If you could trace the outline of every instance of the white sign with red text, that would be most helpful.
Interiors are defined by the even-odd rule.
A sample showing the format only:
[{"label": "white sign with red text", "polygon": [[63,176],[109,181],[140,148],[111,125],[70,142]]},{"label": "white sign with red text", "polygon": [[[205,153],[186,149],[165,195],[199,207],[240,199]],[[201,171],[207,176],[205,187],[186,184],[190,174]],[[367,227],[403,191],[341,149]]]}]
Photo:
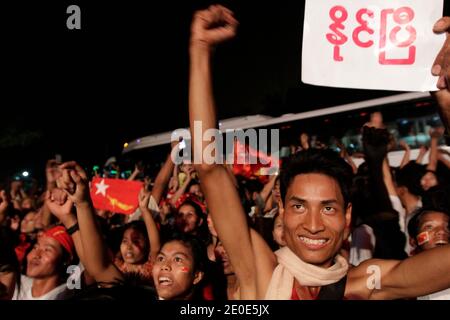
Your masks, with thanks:
[{"label": "white sign with red text", "polygon": [[410,91],[425,91],[436,90],[437,77],[431,74],[432,65],[445,40],[445,35],[437,35],[433,33],[433,25],[443,14],[443,0],[306,0],[303,36],[302,69],[302,81],[305,83],[324,86],[368,89]]}]

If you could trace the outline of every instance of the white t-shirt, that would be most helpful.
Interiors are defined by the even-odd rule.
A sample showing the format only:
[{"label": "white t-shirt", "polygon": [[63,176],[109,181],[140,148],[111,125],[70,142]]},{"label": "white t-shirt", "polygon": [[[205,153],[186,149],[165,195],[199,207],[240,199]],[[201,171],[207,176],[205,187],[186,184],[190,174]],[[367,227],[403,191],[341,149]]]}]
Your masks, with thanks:
[{"label": "white t-shirt", "polygon": [[23,275],[22,274],[20,279],[21,283],[20,290],[16,286],[12,300],[63,300],[68,298],[71,293],[68,289],[66,283],[64,283],[45,294],[39,297],[33,297],[32,293],[32,289],[33,279]]},{"label": "white t-shirt", "polygon": [[[410,239],[408,231],[408,224],[411,219],[414,215],[413,213],[412,213],[408,215],[407,216],[406,211],[402,205],[402,204],[399,197],[397,196],[390,195],[390,198],[393,208],[398,212],[399,216],[399,223],[401,231],[405,234],[406,238],[405,247],[405,251],[408,256],[411,256],[411,252],[412,252],[414,248],[410,245]],[[419,199],[416,210],[421,207],[422,207],[422,203]]]},{"label": "white t-shirt", "polygon": [[372,228],[366,224],[362,224],[353,230],[351,237],[351,245],[350,250],[349,263],[354,266],[358,266],[362,262],[372,258],[376,243],[376,238]]},{"label": "white t-shirt", "polygon": [[448,289],[434,293],[432,293],[432,294],[416,298],[419,300],[450,300],[450,288]]}]

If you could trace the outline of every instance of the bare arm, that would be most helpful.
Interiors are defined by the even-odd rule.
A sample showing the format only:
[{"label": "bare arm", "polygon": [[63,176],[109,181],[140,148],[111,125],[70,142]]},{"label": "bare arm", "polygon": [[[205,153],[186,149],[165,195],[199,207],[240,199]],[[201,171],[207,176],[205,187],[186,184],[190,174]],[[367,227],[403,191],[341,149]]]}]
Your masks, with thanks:
[{"label": "bare arm", "polygon": [[[72,211],[73,207],[73,202],[67,198],[66,193],[62,190],[57,188],[53,188],[53,190],[46,193],[45,204],[47,210],[53,214],[64,226],[67,229],[73,226],[77,223],[77,219],[76,214]],[[75,245],[76,252],[82,263],[84,263],[85,259],[84,252],[79,230],[71,235]]]},{"label": "bare arm", "polygon": [[[195,164],[214,224],[220,238],[228,254],[240,284],[242,299],[254,299],[264,294],[265,288],[258,287],[257,277],[261,275],[256,272],[255,255],[251,240],[250,231],[237,191],[225,167],[219,164],[207,164],[202,161],[203,150],[212,142],[199,139],[203,143],[197,144],[196,135],[202,135],[208,129],[216,128],[216,114],[212,91],[211,69],[210,65],[211,51],[213,46],[234,36],[237,23],[229,10],[219,6],[213,6],[206,10],[197,12],[192,23],[190,51],[190,72],[189,105],[190,126],[193,145],[194,160],[200,160],[200,164]],[[201,130],[197,131],[195,127],[201,124]],[[216,27],[210,27],[217,24],[222,26]]]},{"label": "bare arm", "polygon": [[430,130],[430,136],[431,140],[430,145],[430,149],[429,162],[427,166],[427,170],[436,171],[437,167],[438,157],[438,142],[443,133],[443,128],[437,128],[433,130]]},{"label": "bare arm", "polygon": [[100,228],[96,221],[91,199],[89,193],[89,184],[87,176],[83,169],[79,165],[74,162],[68,162],[60,166],[64,173],[62,178],[69,198],[75,204],[76,208],[77,216],[83,248],[84,261],[82,261],[88,272],[98,282],[111,282],[123,279],[122,273],[117,269],[112,260],[112,258],[108,253],[107,246],[102,237]]},{"label": "bare arm", "polygon": [[166,187],[169,181],[173,171],[174,165],[174,164],[171,158],[170,154],[169,154],[164,164],[158,173],[157,177],[156,177],[152,191],[152,194],[151,194],[154,199],[156,203],[159,203],[163,194],[164,190]]},{"label": "bare arm", "polygon": [[383,175],[384,183],[390,196],[397,196],[397,194],[392,176],[387,157],[386,157],[383,162]]},{"label": "bare arm", "polygon": [[148,236],[150,243],[150,253],[149,255],[152,262],[154,262],[159,251],[161,246],[160,242],[159,231],[154,220],[152,215],[148,207],[149,202],[150,198],[150,194],[143,189],[140,193],[139,198],[139,206],[142,213],[146,227]]},{"label": "bare arm", "polygon": [[404,141],[402,141],[404,140],[400,141],[400,145],[405,151],[405,152],[400,165],[400,168],[402,168],[407,164],[409,163],[410,159],[410,155],[411,153],[409,145]]},{"label": "bare arm", "polygon": [[260,195],[263,201],[266,202],[266,201],[270,195],[275,185],[275,183],[277,176],[275,175],[271,175],[269,180],[264,186],[261,192],[260,191]]},{"label": "bare arm", "polygon": [[136,178],[141,172],[140,167],[139,169],[138,165],[135,165],[135,168],[133,172],[127,180],[130,181],[132,181],[136,179]]},{"label": "bare arm", "polygon": [[417,157],[415,162],[418,164],[422,164],[424,158],[426,153],[427,153],[428,150],[427,149],[425,146],[421,146],[419,150],[419,153]]},{"label": "bare arm", "polygon": [[358,169],[355,163],[352,158],[347,151],[347,150],[344,144],[340,141],[338,141],[337,146],[341,149],[340,154],[340,155],[352,168],[353,173],[356,174],[358,170]]},{"label": "bare arm", "polygon": [[185,193],[186,193],[186,190],[190,183],[191,183],[192,179],[191,171],[190,170],[187,174],[187,176],[183,184],[183,185],[180,186],[173,195],[171,199],[170,198],[170,203],[174,206],[179,198]]},{"label": "bare arm", "polygon": [[450,245],[449,245],[428,250],[402,261],[392,260],[367,260],[353,270],[354,275],[358,273],[362,280],[360,287],[367,281],[369,267],[374,266],[379,268],[381,277],[380,289],[375,288],[371,290],[367,289],[369,299],[395,299],[412,298],[425,295],[443,290],[450,287],[450,274],[448,271],[450,268]]},{"label": "bare arm", "polygon": [[44,203],[41,210],[42,216],[42,223],[44,227],[44,228],[50,226],[52,218],[52,213],[48,206],[47,202],[44,202]]}]

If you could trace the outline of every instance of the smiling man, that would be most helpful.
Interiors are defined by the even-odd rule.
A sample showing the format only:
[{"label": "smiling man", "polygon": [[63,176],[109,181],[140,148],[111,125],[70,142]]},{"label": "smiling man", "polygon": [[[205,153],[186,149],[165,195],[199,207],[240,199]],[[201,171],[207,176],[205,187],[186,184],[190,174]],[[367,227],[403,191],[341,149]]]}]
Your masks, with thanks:
[{"label": "smiling man", "polygon": [[20,289],[16,288],[14,293],[13,300],[59,300],[66,299],[70,293],[67,287],[65,280],[67,276],[67,268],[71,263],[75,251],[73,241],[71,237],[63,226],[57,226],[46,231],[38,240],[34,247],[27,256],[27,265],[26,276],[22,275]]},{"label": "smiling man", "polygon": [[[203,191],[217,232],[228,254],[241,288],[240,299],[397,299],[421,296],[450,287],[450,246],[444,246],[423,252],[406,260],[368,260],[351,269],[347,262],[339,253],[343,242],[348,237],[352,208],[349,198],[353,170],[344,160],[331,151],[313,149],[298,153],[281,171],[281,186],[280,215],[284,221],[286,246],[274,254],[259,235],[248,227],[246,216],[231,177],[224,166],[205,162],[196,165]],[[195,136],[215,127],[217,122],[212,88],[211,61],[212,52],[218,44],[234,37],[238,23],[229,9],[216,5],[195,14],[191,27],[189,109],[191,129],[196,121],[202,121],[202,132],[191,130],[194,152],[201,155],[209,145],[211,141],[202,141],[199,145]]]}]

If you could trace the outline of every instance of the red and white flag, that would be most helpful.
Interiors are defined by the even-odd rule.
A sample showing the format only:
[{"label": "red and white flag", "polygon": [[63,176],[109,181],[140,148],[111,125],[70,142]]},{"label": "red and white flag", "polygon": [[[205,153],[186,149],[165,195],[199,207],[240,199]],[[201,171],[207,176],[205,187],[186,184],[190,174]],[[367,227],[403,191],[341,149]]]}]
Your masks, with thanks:
[{"label": "red and white flag", "polygon": [[143,188],[143,183],[141,182],[116,179],[94,178],[91,183],[90,194],[93,202],[94,208],[102,210],[108,210],[115,213],[130,214],[136,211],[139,205],[138,200],[139,191]]},{"label": "red and white flag", "polygon": [[[233,173],[236,175],[240,175],[245,177],[249,179],[252,178],[257,178],[264,183],[268,181],[268,175],[276,174],[277,170],[280,165],[280,160],[265,153],[252,148],[251,146],[236,141],[235,144],[234,154]],[[252,163],[252,161],[249,161],[250,157],[254,159],[256,163]]]}]

